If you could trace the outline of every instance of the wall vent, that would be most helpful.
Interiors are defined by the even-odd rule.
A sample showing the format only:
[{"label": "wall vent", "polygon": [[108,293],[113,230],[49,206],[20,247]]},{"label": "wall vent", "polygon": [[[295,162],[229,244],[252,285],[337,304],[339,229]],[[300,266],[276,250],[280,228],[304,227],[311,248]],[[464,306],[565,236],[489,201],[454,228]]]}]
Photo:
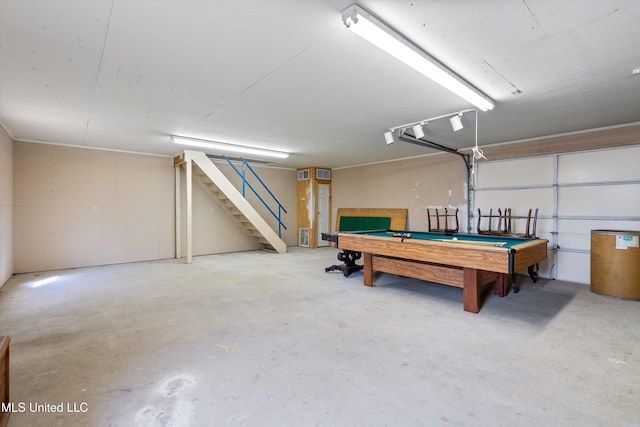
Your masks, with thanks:
[{"label": "wall vent", "polygon": [[331,170],[329,169],[317,169],[316,172],[316,179],[321,180],[331,180]]},{"label": "wall vent", "polygon": [[299,228],[299,246],[308,247],[309,247],[309,228]]},{"label": "wall vent", "polygon": [[297,180],[308,180],[309,178],[309,170],[307,169],[303,170],[299,170],[297,174]]}]

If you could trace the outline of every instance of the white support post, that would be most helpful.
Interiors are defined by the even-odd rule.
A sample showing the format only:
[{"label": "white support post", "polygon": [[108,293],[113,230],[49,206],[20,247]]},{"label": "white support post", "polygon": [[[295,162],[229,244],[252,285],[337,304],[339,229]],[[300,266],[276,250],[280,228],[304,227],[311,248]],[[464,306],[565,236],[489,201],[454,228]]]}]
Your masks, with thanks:
[{"label": "white support post", "polygon": [[186,193],[187,213],[186,211],[187,219],[186,217],[187,228],[186,232],[187,234],[186,238],[187,242],[187,264],[192,264],[192,186],[193,182],[192,177],[192,169],[193,163],[190,157],[186,162]]},{"label": "white support post", "polygon": [[181,189],[180,174],[181,176],[181,165],[174,166],[175,172],[175,248],[176,258],[178,259],[182,257],[181,252]]}]

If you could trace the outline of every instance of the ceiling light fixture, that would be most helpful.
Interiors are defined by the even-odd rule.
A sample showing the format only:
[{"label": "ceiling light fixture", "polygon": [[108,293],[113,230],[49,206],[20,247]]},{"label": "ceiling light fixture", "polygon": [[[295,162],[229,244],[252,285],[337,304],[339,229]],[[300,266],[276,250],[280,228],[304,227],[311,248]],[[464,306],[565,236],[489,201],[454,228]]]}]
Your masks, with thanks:
[{"label": "ceiling light fixture", "polygon": [[452,116],[449,120],[452,128],[454,132],[456,132],[462,129],[463,129],[464,126],[461,120],[463,114],[459,112],[459,114]]},{"label": "ceiling light fixture", "polygon": [[229,152],[247,154],[284,159],[289,158],[289,153],[252,147],[219,142],[207,140],[192,138],[177,136],[171,136],[171,142],[176,144],[192,146],[207,149],[211,149],[223,152]]},{"label": "ceiling light fixture", "polygon": [[344,25],[358,35],[414,69],[484,111],[491,110],[495,107],[494,101],[459,76],[402,35],[397,31],[358,5],[354,4],[343,11],[342,17]]},{"label": "ceiling light fixture", "polygon": [[476,112],[476,122],[477,120],[477,109],[468,109],[460,111],[426,119],[416,122],[409,123],[390,128],[384,133],[387,144],[391,144],[393,141],[393,133],[397,131],[401,137],[407,129],[412,129],[416,139],[420,139],[425,135],[424,133],[423,126],[427,125],[431,122],[442,119],[449,118],[452,127],[454,132],[464,128],[461,119],[465,113]]}]

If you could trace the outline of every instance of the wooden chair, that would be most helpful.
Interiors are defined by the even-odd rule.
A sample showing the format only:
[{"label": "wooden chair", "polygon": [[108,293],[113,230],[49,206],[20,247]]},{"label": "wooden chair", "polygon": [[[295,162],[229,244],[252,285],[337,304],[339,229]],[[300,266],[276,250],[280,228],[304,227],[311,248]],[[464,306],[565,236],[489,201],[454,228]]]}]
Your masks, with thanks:
[{"label": "wooden chair", "polygon": [[[505,213],[504,217],[505,223],[505,233],[514,236],[529,238],[536,238],[536,232],[538,212],[537,207],[534,211],[530,208],[527,215],[512,215],[510,207],[509,209],[505,209]],[[523,232],[517,232],[513,221],[518,219],[526,219],[526,224]]]},{"label": "wooden chair", "polygon": [[[533,238],[537,237],[536,232],[538,212],[538,207],[534,211],[530,208],[527,215],[513,215],[511,208],[505,208],[504,212],[499,208],[497,217],[493,215],[493,209],[490,208],[489,215],[482,215],[481,210],[478,208],[478,223],[477,230],[478,234],[484,234],[510,236]],[[537,280],[538,263],[528,267],[528,273],[534,284]],[[526,219],[524,231],[520,232],[514,231],[518,229],[514,221],[522,219]],[[515,272],[510,279],[515,293],[519,292],[519,287],[516,280],[517,276]],[[488,218],[487,227],[482,229],[482,218]],[[498,222],[497,227],[493,228],[496,217]]]},{"label": "wooden chair", "polygon": [[[530,238],[536,238],[537,226],[538,209],[529,209],[528,215],[512,215],[512,208],[498,209],[498,213],[495,217],[491,208],[488,215],[482,215],[481,211],[478,207],[478,217],[477,230],[478,234],[486,234],[497,235],[514,236]],[[517,233],[516,219],[526,219],[526,223],[523,231]],[[489,219],[486,222],[486,228],[482,228],[482,218]],[[497,227],[493,226],[497,218]]]},{"label": "wooden chair", "polygon": [[448,208],[443,208],[444,212],[440,212],[440,208],[427,208],[428,218],[428,230],[431,232],[456,233],[459,231],[458,208],[455,209],[455,212],[450,212]]},{"label": "wooden chair", "polygon": [[[505,234],[505,227],[503,227],[503,218],[502,211],[500,208],[496,211],[499,213],[495,217],[491,208],[488,215],[482,215],[480,207],[478,209],[478,219],[477,230],[478,234],[501,235]],[[482,228],[482,218],[487,218],[488,220],[486,223],[486,228]],[[497,227],[494,227],[494,223],[497,218]],[[505,208],[505,213],[507,210]]]}]

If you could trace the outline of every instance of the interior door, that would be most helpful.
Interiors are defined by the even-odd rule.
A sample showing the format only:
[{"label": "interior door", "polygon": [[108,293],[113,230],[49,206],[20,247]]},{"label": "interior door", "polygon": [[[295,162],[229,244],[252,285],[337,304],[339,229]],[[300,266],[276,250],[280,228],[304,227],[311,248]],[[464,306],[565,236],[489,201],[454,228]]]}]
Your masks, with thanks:
[{"label": "interior door", "polygon": [[318,184],[318,200],[317,204],[318,210],[318,216],[317,220],[318,226],[318,246],[328,246],[329,242],[325,240],[322,240],[322,233],[329,233],[329,184]]}]

